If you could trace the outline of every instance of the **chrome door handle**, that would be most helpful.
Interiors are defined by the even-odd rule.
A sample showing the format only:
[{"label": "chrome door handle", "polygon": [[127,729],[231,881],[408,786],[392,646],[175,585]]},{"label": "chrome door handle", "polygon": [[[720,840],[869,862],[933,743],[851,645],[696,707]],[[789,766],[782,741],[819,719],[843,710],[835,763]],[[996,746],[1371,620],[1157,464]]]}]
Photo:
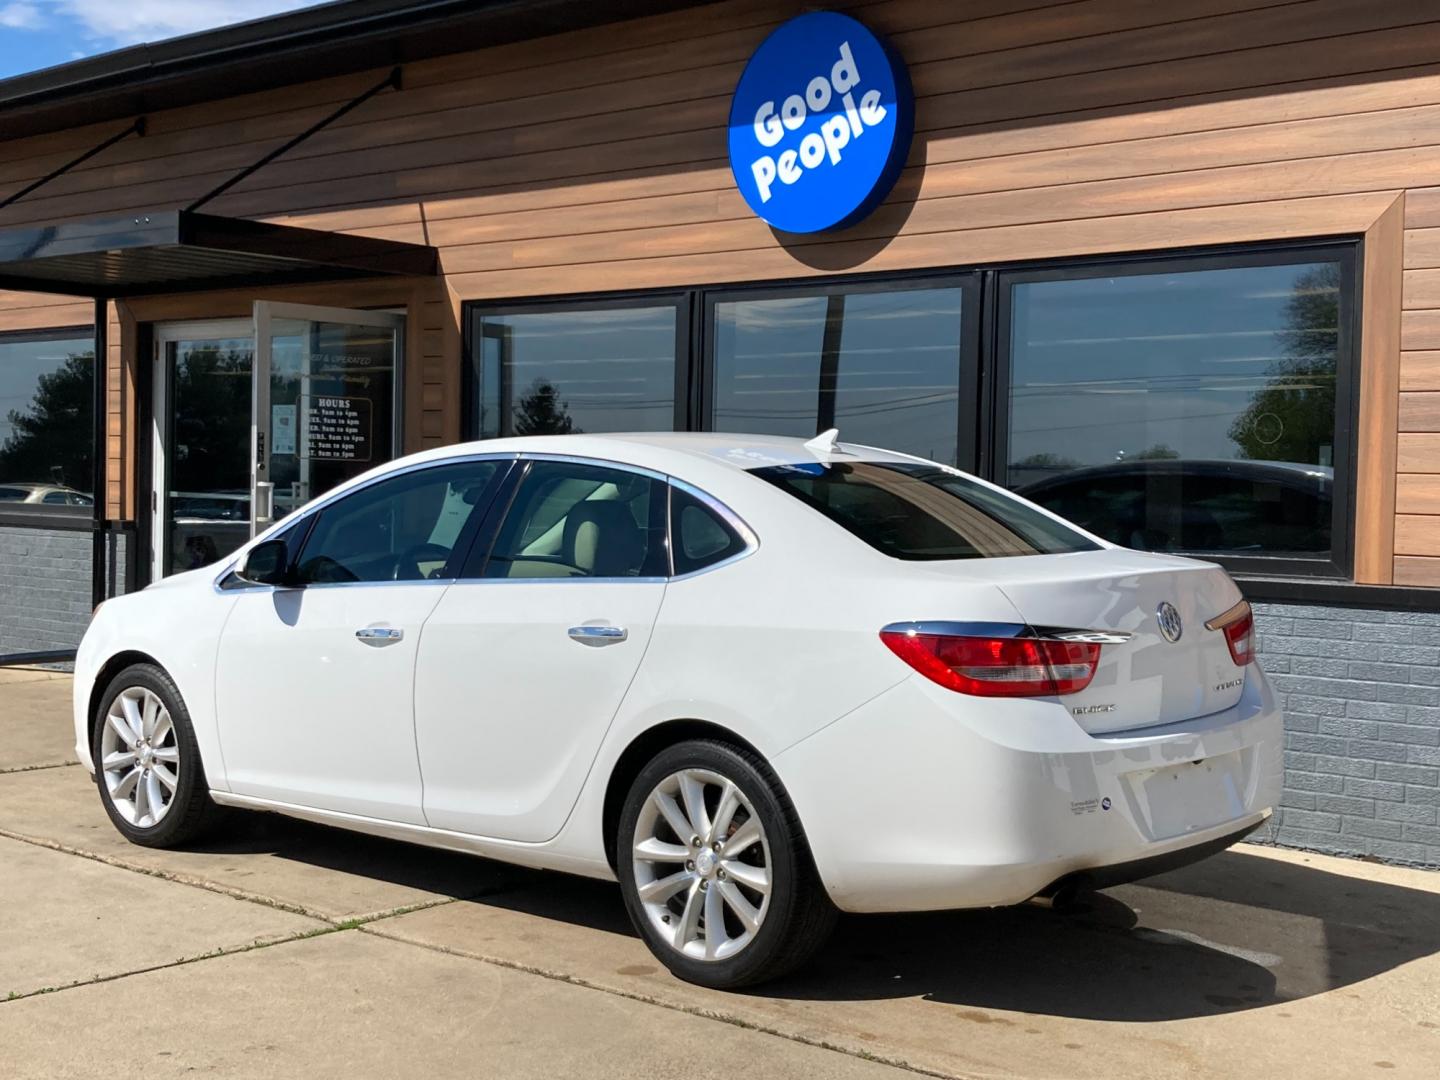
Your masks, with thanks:
[{"label": "chrome door handle", "polygon": [[355,630],[355,637],[364,644],[374,647],[383,647],[400,641],[403,637],[403,630],[389,627],[367,627]]},{"label": "chrome door handle", "polygon": [[568,630],[568,636],[573,640],[585,645],[597,647],[620,643],[627,639],[629,633],[625,628],[612,626],[583,625],[572,627]]}]

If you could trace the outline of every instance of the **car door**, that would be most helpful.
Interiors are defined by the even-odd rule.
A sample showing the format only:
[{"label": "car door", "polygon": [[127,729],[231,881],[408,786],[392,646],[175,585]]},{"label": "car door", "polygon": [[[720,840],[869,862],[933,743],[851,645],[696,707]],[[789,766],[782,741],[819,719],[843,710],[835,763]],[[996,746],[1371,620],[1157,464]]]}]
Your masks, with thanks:
[{"label": "car door", "polygon": [[292,587],[242,587],[221,636],[216,681],[220,741],[230,789],[237,794],[389,821],[424,824],[414,739],[413,672],[422,627],[440,599],[510,461],[473,459],[441,463],[399,472],[338,498],[292,531],[300,540]]},{"label": "car door", "polygon": [[603,738],[642,660],[663,595],[669,566],[665,540],[666,487],[663,478],[624,466],[571,460],[528,460],[505,513],[493,515],[462,578],[447,590],[427,622],[416,666],[416,735],[428,824],[438,828],[517,841],[542,842],[557,834],[573,806]]}]

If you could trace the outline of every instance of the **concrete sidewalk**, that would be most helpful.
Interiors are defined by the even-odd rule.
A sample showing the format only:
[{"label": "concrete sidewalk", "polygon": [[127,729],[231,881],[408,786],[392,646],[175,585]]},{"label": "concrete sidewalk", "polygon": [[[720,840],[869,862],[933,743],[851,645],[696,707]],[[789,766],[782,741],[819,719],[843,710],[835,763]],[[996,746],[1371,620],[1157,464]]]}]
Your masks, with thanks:
[{"label": "concrete sidewalk", "polygon": [[631,933],[615,886],[535,872],[257,814],[234,814],[223,831],[185,852],[159,852],[127,845],[111,827],[69,745],[69,680],[43,677],[0,685],[0,833],[0,1077],[111,1076],[117,1068],[160,1077],[202,1070],[224,1076],[662,1076],[1223,1077],[1440,1076],[1440,875],[1243,845],[1195,867],[1097,896],[1087,912],[1063,917],[1041,907],[918,916],[847,918],[817,965],[749,995],[710,992],[672,979]]},{"label": "concrete sidewalk", "polygon": [[68,675],[61,672],[35,668],[0,668],[0,773],[75,762],[74,737],[69,718],[72,681]]}]

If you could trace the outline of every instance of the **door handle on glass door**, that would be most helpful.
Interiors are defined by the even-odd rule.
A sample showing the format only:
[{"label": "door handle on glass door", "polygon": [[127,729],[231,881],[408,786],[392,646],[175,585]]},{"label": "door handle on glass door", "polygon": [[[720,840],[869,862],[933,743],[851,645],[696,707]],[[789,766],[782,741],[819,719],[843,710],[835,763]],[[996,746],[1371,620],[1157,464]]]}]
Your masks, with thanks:
[{"label": "door handle on glass door", "polygon": [[383,647],[400,641],[403,637],[403,630],[389,627],[367,627],[355,630],[355,636],[360,642],[373,647]]},{"label": "door handle on glass door", "polygon": [[597,647],[620,643],[627,639],[628,631],[624,628],[614,626],[592,625],[572,626],[568,631],[568,635],[571,639],[588,646]]},{"label": "door handle on glass door", "polygon": [[270,482],[257,481],[255,485],[255,522],[257,526],[268,524],[273,520],[274,510],[274,484]]}]

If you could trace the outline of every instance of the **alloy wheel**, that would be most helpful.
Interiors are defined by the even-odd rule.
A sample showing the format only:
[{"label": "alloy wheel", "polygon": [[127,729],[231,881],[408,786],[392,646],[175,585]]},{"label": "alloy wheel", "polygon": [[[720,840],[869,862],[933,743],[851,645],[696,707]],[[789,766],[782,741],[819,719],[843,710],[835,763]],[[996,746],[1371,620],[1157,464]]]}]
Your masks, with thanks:
[{"label": "alloy wheel", "polygon": [[150,828],[159,824],[170,810],[180,779],[180,752],[170,712],[160,697],[149,689],[137,686],[125,689],[113,699],[107,712],[100,742],[100,767],[111,804],[123,820],[138,828]]},{"label": "alloy wheel", "polygon": [[751,802],[734,782],[713,771],[691,768],[671,774],[653,788],[637,818],[633,840],[633,871],[641,905],[655,932],[675,950],[696,960],[719,961],[734,957],[754,940],[768,912],[772,884],[770,850],[765,830]]}]

